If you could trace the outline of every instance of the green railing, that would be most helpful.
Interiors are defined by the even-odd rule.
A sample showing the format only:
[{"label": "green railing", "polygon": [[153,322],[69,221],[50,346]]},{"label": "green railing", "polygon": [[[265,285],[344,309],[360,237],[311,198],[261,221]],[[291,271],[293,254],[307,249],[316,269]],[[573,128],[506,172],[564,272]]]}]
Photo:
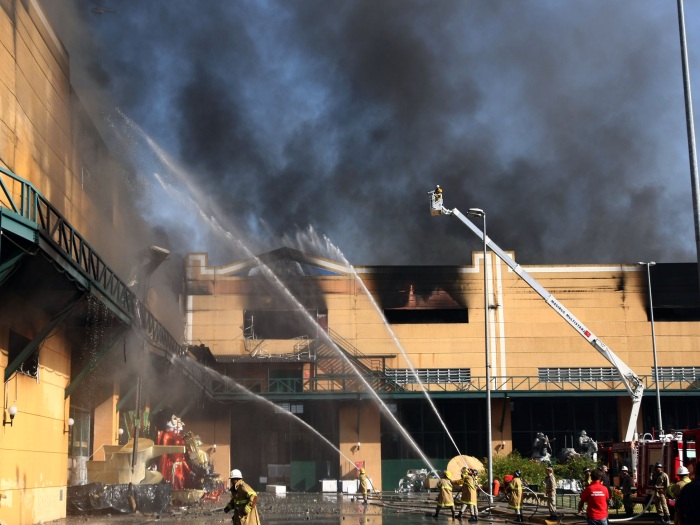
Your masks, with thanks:
[{"label": "green railing", "polygon": [[[228,381],[209,378],[206,389],[215,398],[223,399],[247,395],[242,388],[263,396],[283,393],[304,396],[308,395],[360,393],[368,390],[365,383],[353,374],[341,374],[314,378],[286,378],[266,379],[239,378]],[[527,376],[511,376],[513,377],[491,379],[492,393],[502,392],[510,394],[531,392],[544,393],[551,395],[569,395],[575,392],[584,392],[590,394],[626,394],[627,390],[622,382],[596,381],[541,382],[537,377]],[[482,394],[486,392],[486,377],[473,376],[469,382],[463,383],[448,382],[438,383],[434,382],[422,383],[425,390],[434,394]],[[423,394],[420,384],[400,384],[401,389],[387,390],[386,378],[364,377],[375,392],[402,397],[408,395]],[[668,392],[700,391],[700,383],[680,380],[667,383],[662,390]],[[649,395],[656,391],[652,376],[640,376]]]},{"label": "green railing", "polygon": [[[168,332],[148,309],[135,295],[82,236],[32,184],[10,171],[0,167],[0,211],[5,218],[18,220],[25,227],[29,225],[35,229],[37,234],[55,249],[97,289],[146,334],[153,345],[179,357],[184,354],[184,347]],[[27,240],[38,242],[37,238]]]}]

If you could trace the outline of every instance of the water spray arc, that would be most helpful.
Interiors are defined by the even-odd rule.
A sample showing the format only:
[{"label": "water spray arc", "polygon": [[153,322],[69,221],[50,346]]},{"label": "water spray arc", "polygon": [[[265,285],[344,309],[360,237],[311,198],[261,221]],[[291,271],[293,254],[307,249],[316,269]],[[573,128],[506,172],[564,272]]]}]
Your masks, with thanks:
[{"label": "water spray arc", "polygon": [[[216,380],[225,382],[241,392],[257,401],[261,401],[276,411],[280,407],[268,399],[258,395],[241,385],[233,379],[203,365],[196,361],[184,358],[173,358],[173,361],[177,360],[181,366],[185,367],[190,366],[195,366],[200,370]],[[292,412],[283,409],[281,413],[285,414],[300,423],[320,438],[348,462],[352,463],[352,459],[347,456],[327,438],[312,426]]]},{"label": "water spray arc", "polygon": [[[274,283],[278,288],[305,316],[312,325],[318,323],[277,276],[272,269],[265,264],[239,239],[235,239],[232,233],[215,218],[220,215],[210,204],[206,207],[212,211],[206,215],[203,211],[203,207],[198,204],[203,198],[186,180],[181,170],[170,161],[165,153],[147,136],[143,130],[120,111],[119,115],[130,129],[143,138],[151,149],[163,163],[188,189],[189,194],[183,197],[189,200],[189,204],[209,226],[216,233],[234,244],[251,258],[257,262],[264,275]],[[353,371],[366,388],[368,392],[377,402],[382,411],[402,434],[432,472],[436,472],[430,461],[407,431],[400,423],[357,368],[324,330],[320,329],[318,333],[329,347],[334,349],[337,353]],[[156,180],[165,189],[172,192],[172,188],[167,188],[162,176],[157,176]],[[191,196],[197,196],[196,200]]]},{"label": "water spray arc", "polygon": [[[338,346],[335,342],[325,330],[322,329],[318,332],[321,337],[347,364],[367,389],[368,393],[372,395],[385,415],[389,418],[398,430],[402,433],[414,450],[431,470],[437,474],[435,469],[427,457],[407,431],[396,418],[366,379],[353,363]],[[253,254],[249,253],[252,258],[259,264],[265,275],[275,283],[278,287],[294,304],[304,315],[312,325],[318,324],[316,319],[310,314],[273,271],[270,267]],[[250,251],[239,241],[237,241],[243,250]]]},{"label": "water spray arc", "polygon": [[[380,316],[388,332],[396,346],[400,351],[403,357],[408,365],[411,372],[420,387],[423,394],[452,444],[457,452],[458,456],[462,457],[462,453],[453,438],[443,419],[413,365],[413,364],[405,350],[383,314],[376,301],[357,272],[355,268],[348,262],[343,253],[326,238],[326,242],[334,248],[335,252],[343,262],[348,267],[375,309]],[[468,466],[465,461],[464,466]]]}]

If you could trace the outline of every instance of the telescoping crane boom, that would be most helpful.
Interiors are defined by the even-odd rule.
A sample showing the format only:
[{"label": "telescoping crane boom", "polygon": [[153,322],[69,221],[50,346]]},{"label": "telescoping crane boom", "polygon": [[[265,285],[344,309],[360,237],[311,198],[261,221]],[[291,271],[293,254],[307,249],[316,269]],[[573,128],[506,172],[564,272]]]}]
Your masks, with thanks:
[{"label": "telescoping crane boom", "polygon": [[506,264],[536,292],[569,324],[615,367],[632,400],[632,407],[624,441],[631,441],[635,439],[636,426],[645,384],[620,358],[554,297],[517,263],[487,236],[484,241],[484,233],[456,208],[450,210],[444,207],[442,189],[437,189],[429,192],[431,215],[453,215],[461,221],[478,237]]}]

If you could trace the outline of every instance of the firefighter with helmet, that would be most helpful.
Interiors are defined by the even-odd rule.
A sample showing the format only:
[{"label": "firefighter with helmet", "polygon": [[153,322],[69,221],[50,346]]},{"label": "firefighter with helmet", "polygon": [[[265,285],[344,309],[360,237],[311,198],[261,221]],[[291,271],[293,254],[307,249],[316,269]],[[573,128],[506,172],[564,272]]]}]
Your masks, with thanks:
[{"label": "firefighter with helmet", "polygon": [[462,468],[462,476],[461,481],[462,487],[460,496],[461,506],[456,518],[461,521],[463,512],[469,507],[470,515],[469,522],[478,522],[478,511],[477,502],[478,498],[477,487],[477,482],[478,470],[470,468],[466,466]]},{"label": "firefighter with helmet", "polygon": [[[681,465],[678,469],[677,474],[681,479],[676,483],[669,487],[668,492],[670,498],[676,500],[685,486],[691,482],[689,475],[689,470],[685,466]],[[674,525],[680,525],[679,514],[674,512]]]},{"label": "firefighter with helmet", "polygon": [[522,513],[522,500],[523,486],[521,478],[521,471],[517,470],[514,473],[513,478],[508,485],[505,490],[509,497],[508,507],[515,511],[516,518],[515,521],[519,522],[523,522],[524,520]]},{"label": "firefighter with helmet", "polygon": [[662,519],[663,523],[670,523],[670,517],[666,495],[670,485],[668,475],[664,472],[662,463],[658,462],[655,465],[655,470],[652,476],[652,485],[654,489],[653,502],[656,508],[657,514],[662,514]]},{"label": "firefighter with helmet", "polygon": [[360,473],[358,478],[359,480],[360,491],[363,497],[364,504],[367,504],[368,502],[369,480],[366,474],[365,468],[361,468]]},{"label": "firefighter with helmet", "polygon": [[629,473],[629,470],[627,466],[622,466],[620,470],[620,484],[623,497],[623,504],[626,516],[629,517],[633,516],[634,504],[631,499],[633,488],[633,482],[632,477]]},{"label": "firefighter with helmet", "polygon": [[451,475],[449,471],[445,470],[437,485],[439,492],[437,498],[437,504],[435,512],[432,517],[437,519],[441,509],[446,507],[450,509],[453,519],[455,518],[455,514],[453,494],[453,486],[451,480]]},{"label": "firefighter with helmet", "polygon": [[240,469],[233,469],[230,473],[230,477],[231,485],[230,489],[232,496],[230,501],[224,509],[225,514],[233,510],[233,525],[259,525],[260,521],[256,505],[258,498],[257,493],[242,479],[242,475]]}]

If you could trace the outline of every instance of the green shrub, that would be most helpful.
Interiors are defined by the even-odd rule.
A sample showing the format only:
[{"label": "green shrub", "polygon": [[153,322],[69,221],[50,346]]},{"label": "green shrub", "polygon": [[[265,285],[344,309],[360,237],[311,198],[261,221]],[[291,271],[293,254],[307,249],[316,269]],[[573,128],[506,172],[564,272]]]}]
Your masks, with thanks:
[{"label": "green shrub", "polygon": [[584,469],[588,467],[592,470],[596,468],[597,464],[590,459],[582,456],[578,457],[572,458],[569,461],[563,464],[553,464],[553,468],[556,479],[563,479],[582,480]]},{"label": "green shrub", "polygon": [[[493,457],[493,477],[503,485],[505,475],[512,475],[517,470],[521,470],[523,482],[530,486],[536,485],[539,491],[543,491],[547,464],[530,458],[523,458],[517,450],[506,456],[498,455]],[[596,463],[587,458],[580,457],[570,459],[566,464],[558,464],[554,460],[551,464],[553,468],[554,474],[557,479],[567,479],[582,480],[583,470],[587,467],[593,469],[597,467]],[[483,463],[488,469],[488,462],[484,458]],[[480,479],[486,479],[481,472]]]}]

